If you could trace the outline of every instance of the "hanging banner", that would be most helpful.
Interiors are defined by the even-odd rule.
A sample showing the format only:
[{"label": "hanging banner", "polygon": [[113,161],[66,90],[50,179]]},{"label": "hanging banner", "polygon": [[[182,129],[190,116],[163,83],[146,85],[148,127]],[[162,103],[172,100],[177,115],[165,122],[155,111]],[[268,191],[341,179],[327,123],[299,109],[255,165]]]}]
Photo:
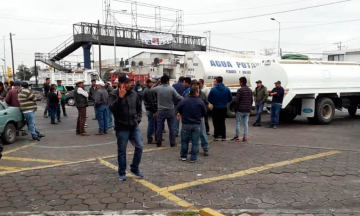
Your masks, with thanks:
[{"label": "hanging banner", "polygon": [[148,45],[156,45],[154,46],[162,45],[171,44],[173,40],[173,38],[172,34],[162,34],[144,33],[140,33],[140,38],[143,44]]}]

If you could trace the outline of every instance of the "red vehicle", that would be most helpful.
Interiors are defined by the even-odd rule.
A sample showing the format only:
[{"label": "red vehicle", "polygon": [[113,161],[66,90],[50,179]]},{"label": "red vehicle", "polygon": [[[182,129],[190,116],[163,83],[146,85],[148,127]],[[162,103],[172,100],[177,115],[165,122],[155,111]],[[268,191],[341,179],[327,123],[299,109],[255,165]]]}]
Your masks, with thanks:
[{"label": "red vehicle", "polygon": [[111,74],[111,83],[114,87],[115,86],[117,85],[113,82],[119,78],[119,76],[126,74],[129,77],[131,81],[131,85],[135,85],[137,80],[139,80],[141,85],[145,85],[147,80],[150,78],[150,74],[137,74],[137,75],[129,73],[115,73]]}]

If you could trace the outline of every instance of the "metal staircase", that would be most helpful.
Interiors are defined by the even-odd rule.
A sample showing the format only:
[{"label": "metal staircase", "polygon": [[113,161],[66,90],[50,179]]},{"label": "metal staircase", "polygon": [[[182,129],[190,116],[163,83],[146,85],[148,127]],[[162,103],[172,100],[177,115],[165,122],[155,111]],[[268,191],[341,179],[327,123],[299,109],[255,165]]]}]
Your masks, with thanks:
[{"label": "metal staircase", "polygon": [[50,54],[39,53],[35,53],[35,61],[39,61],[58,70],[60,71],[69,72],[71,71],[71,65],[64,61],[58,62],[53,61]]}]

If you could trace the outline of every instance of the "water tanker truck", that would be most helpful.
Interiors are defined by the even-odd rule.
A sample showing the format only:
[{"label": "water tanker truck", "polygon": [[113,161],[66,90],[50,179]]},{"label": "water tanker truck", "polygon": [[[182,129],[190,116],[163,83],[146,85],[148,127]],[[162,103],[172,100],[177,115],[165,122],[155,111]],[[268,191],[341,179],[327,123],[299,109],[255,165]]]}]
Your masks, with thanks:
[{"label": "water tanker truck", "polygon": [[[189,77],[192,79],[204,79],[205,84],[209,87],[212,87],[214,79],[219,76],[223,77],[225,85],[230,88],[234,99],[233,101],[228,104],[228,111],[227,113],[229,117],[234,117],[235,115],[234,109],[235,105],[234,101],[236,98],[236,93],[239,87],[239,78],[244,76],[249,80],[253,70],[266,60],[276,61],[276,58],[269,56],[242,55],[236,54],[219,54],[199,52],[188,52],[185,56],[185,70],[183,74],[185,77]],[[250,86],[256,83],[248,83]]]},{"label": "water tanker truck", "polygon": [[336,108],[337,110],[347,109],[350,116],[354,116],[360,104],[360,66],[355,63],[333,62],[321,62],[301,61],[281,60],[280,62],[268,61],[260,65],[253,70],[249,80],[253,83],[257,80],[262,80],[263,84],[270,89],[274,86],[274,82],[281,81],[282,85],[286,92],[282,105],[280,120],[285,121],[291,121],[295,119],[297,115],[307,117],[311,123],[324,124],[328,124],[333,120]]}]

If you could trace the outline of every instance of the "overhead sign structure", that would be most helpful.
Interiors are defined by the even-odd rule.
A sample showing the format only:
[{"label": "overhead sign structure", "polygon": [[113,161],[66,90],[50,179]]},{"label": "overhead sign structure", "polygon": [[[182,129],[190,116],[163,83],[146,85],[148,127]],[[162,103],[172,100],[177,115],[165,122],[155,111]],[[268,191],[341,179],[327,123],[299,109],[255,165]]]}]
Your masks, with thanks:
[{"label": "overhead sign structure", "polygon": [[148,45],[155,45],[155,46],[171,44],[173,40],[173,38],[172,34],[163,34],[145,33],[140,33],[140,38],[143,44]]}]

